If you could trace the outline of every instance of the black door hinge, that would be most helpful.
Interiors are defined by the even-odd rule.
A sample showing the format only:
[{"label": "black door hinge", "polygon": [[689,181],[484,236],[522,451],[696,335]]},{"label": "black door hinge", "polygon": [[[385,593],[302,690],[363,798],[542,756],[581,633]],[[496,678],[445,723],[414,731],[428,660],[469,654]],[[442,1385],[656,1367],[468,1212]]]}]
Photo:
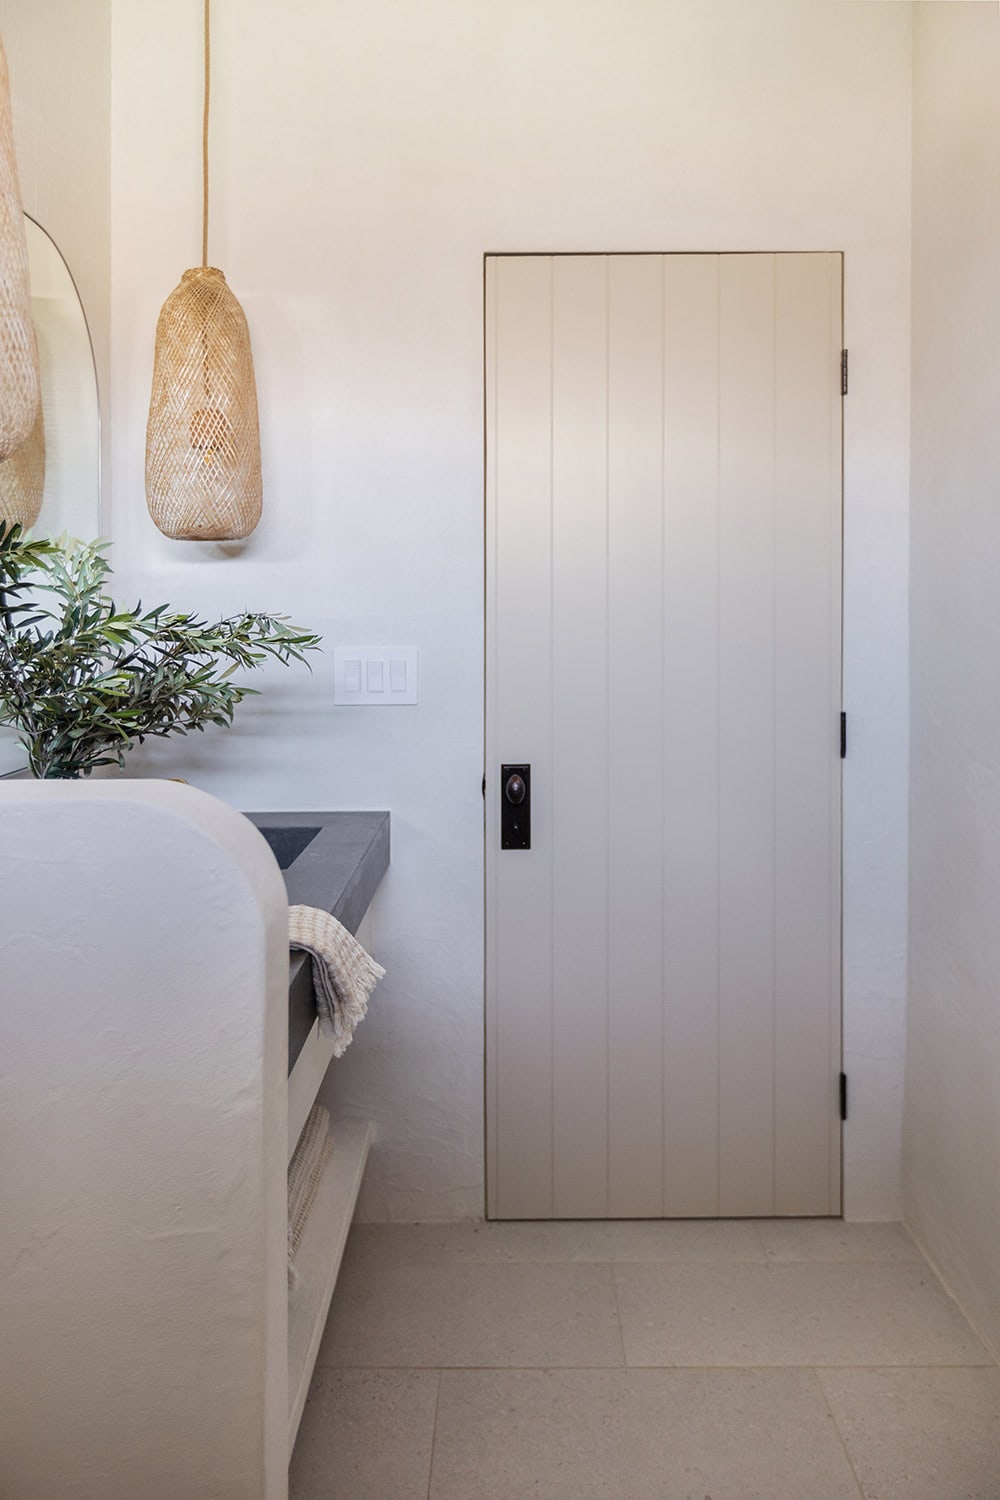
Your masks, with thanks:
[{"label": "black door hinge", "polygon": [[846,1121],[848,1117],[848,1083],[846,1073],[841,1072],[839,1078],[839,1092],[840,1114],[841,1121]]},{"label": "black door hinge", "polygon": [[485,801],[486,791],[486,776],[484,773],[482,780],[482,785],[481,789],[483,798]]},{"label": "black door hinge", "polygon": [[847,749],[847,717],[846,712],[841,712],[840,717],[840,756],[842,759],[846,757]]},{"label": "black door hinge", "polygon": [[848,370],[848,349],[843,349],[841,355],[841,385],[842,395],[848,395],[848,390],[849,379]]}]

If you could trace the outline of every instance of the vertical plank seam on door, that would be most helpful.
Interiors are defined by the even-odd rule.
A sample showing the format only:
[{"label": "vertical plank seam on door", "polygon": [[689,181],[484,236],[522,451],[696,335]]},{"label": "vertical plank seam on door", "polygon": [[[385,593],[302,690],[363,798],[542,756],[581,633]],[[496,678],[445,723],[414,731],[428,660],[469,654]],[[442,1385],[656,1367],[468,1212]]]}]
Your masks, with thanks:
[{"label": "vertical plank seam on door", "polygon": [[554,456],[555,318],[555,258],[549,256],[549,598],[549,633],[548,656],[550,677],[549,684],[549,757],[547,794],[549,802],[549,935],[550,1123],[550,1188],[549,1217],[554,1213],[556,1164],[555,1135],[555,1069],[556,1047],[555,1008],[555,882],[556,858],[555,719],[556,686],[551,672],[554,659],[555,569]]},{"label": "vertical plank seam on door", "polygon": [[715,1189],[716,1217],[721,1213],[722,1151],[722,988],[721,952],[722,894],[722,692],[721,669],[722,633],[722,444],[723,422],[722,398],[723,380],[723,261],[720,254],[715,257],[716,269],[717,336],[716,401],[716,749],[716,937],[715,952],[716,974],[716,1179]]},{"label": "vertical plank seam on door", "polygon": [[605,1082],[605,1182],[604,1217],[609,1216],[611,1200],[611,872],[611,807],[610,784],[612,760],[611,729],[611,674],[612,652],[611,587],[610,404],[611,284],[611,257],[604,256],[605,273],[605,386],[604,481],[605,525],[604,565],[605,569],[605,754],[604,798],[605,816],[605,1045],[604,1054]]},{"label": "vertical plank seam on door", "polygon": [[667,894],[667,825],[668,815],[667,694],[666,603],[667,549],[666,441],[667,430],[666,409],[667,281],[667,255],[661,255],[661,323],[660,462],[661,467],[660,482],[661,546],[660,569],[660,673],[661,729],[660,779],[662,792],[660,840],[661,847],[660,946],[661,966],[660,1003],[661,1025],[660,1054],[661,1079],[660,1096],[661,1216],[666,1216],[668,1207],[666,1130],[667,1034],[667,926],[665,906]]},{"label": "vertical plank seam on door", "polygon": [[[495,365],[497,358],[500,266],[494,262],[491,275],[487,256],[487,291],[492,294],[492,323],[486,357],[490,387],[487,391],[487,438],[492,431],[492,443],[487,442],[487,496],[492,495],[491,515],[492,549],[487,572],[487,625],[491,638],[485,641],[487,668],[487,717],[491,734],[495,733],[496,713],[491,708],[492,695],[497,692],[498,630],[499,609],[496,594],[496,580],[499,534],[498,521],[499,508],[496,487],[496,455],[498,447],[498,403]],[[499,975],[499,946],[492,954],[493,993],[491,997],[489,971],[486,976],[486,995],[490,1003],[487,1024],[484,1028],[488,1067],[486,1106],[486,1154],[487,1176],[485,1199],[487,1217],[496,1210],[499,1199],[499,1153],[497,1144],[499,1105],[496,1075],[498,1056],[497,990]],[[492,909],[487,901],[485,943],[488,966],[491,954],[490,943],[497,940],[497,906],[494,876],[487,874],[486,890],[492,898]],[[489,831],[484,825],[485,863],[490,860],[488,849]],[[488,738],[486,744],[487,758],[493,755],[493,739]]]},{"label": "vertical plank seam on door", "polygon": [[771,578],[772,668],[771,695],[772,749],[771,761],[772,799],[771,888],[771,952],[772,964],[771,987],[772,1093],[771,1133],[772,1143],[771,1214],[776,1214],[778,1201],[777,1173],[778,1169],[778,1029],[777,850],[778,794],[778,589],[778,516],[777,493],[778,460],[777,456],[778,434],[777,404],[778,398],[778,286],[779,256],[772,254],[771,472],[770,488],[772,568]]}]

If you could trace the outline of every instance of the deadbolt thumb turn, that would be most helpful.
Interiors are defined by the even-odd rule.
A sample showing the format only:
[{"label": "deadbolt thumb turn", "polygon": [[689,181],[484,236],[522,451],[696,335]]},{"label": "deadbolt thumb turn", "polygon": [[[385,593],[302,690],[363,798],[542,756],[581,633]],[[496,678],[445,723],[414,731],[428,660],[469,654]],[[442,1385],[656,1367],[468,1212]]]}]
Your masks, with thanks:
[{"label": "deadbolt thumb turn", "polygon": [[531,769],[529,764],[503,764],[501,768],[501,849],[531,849],[531,810],[530,779]]}]

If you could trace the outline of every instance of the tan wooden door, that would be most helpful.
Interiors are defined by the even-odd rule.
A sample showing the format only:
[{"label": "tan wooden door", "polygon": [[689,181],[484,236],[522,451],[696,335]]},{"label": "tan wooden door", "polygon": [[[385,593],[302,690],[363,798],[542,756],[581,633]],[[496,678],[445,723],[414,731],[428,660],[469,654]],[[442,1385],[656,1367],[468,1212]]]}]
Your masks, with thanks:
[{"label": "tan wooden door", "polygon": [[[487,1212],[493,1218],[828,1215],[840,1210],[841,260],[836,253],[488,257],[486,266],[487,624]],[[530,764],[531,849],[500,849],[501,764]]]}]

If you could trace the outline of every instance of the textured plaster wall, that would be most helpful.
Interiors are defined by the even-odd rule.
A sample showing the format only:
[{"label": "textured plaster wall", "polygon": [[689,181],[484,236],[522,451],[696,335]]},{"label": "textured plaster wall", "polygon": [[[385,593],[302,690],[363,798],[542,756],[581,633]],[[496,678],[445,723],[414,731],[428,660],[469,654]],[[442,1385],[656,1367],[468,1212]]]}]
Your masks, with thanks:
[{"label": "textured plaster wall", "polygon": [[254,341],[263,427],[265,518],[254,538],[239,547],[168,543],[153,530],[143,504],[143,443],[155,321],[162,300],[200,254],[200,0],[113,0],[114,537],[126,591],[216,612],[251,606],[286,611],[339,644],[419,644],[422,701],[408,710],[333,709],[330,657],[308,673],[272,674],[234,733],[176,742],[144,759],[249,808],[388,807],[393,813],[393,863],[375,908],[378,956],[390,971],[364,1030],[337,1072],[344,1105],[379,1122],[361,1209],[371,1219],[478,1216],[483,1208],[482,628],[483,594],[482,256],[485,251],[834,249],[846,252],[846,320],[854,373],[846,415],[845,686],[852,746],[845,770],[845,1045],[853,1112],[845,1134],[847,1214],[860,1218],[898,1215],[906,923],[907,611],[910,7],[896,4],[610,0],[338,0],[215,0],[211,255],[245,304]]},{"label": "textured plaster wall", "polygon": [[[111,0],[0,0],[0,32],[8,59],[20,184],[24,208],[51,235],[66,259],[78,287],[90,327],[105,413],[110,396],[110,252]],[[106,422],[102,447],[105,475],[110,448]]]},{"label": "textured plaster wall", "polygon": [[995,1348],[1000,1348],[1000,1008],[1000,697],[997,686],[1000,651],[1000,360],[1000,291],[997,284],[997,246],[1000,242],[1000,14],[994,4],[922,4],[916,10],[914,89],[912,625],[912,725],[910,987],[906,1077],[905,1216]]}]

